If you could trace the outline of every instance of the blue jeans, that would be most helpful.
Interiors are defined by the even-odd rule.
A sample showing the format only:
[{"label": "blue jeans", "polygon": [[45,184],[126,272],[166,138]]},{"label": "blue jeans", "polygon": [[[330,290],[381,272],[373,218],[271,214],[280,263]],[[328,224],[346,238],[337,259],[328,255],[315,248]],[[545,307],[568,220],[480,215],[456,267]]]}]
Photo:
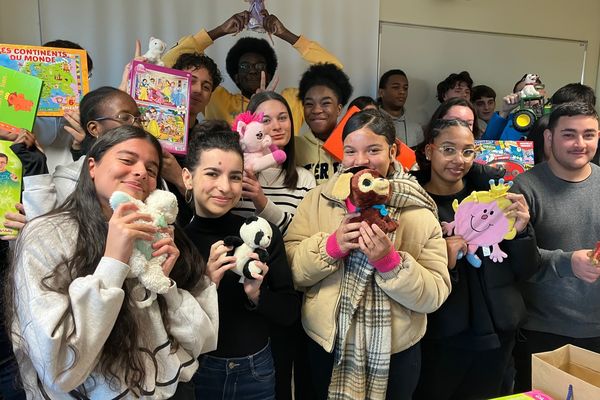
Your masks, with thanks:
[{"label": "blue jeans", "polygon": [[205,355],[200,358],[200,367],[194,376],[193,380],[195,384],[196,399],[203,400],[275,400],[275,371],[270,347],[268,343],[264,348],[255,354],[246,357],[234,358],[222,358]]},{"label": "blue jeans", "polygon": [[2,360],[0,367],[0,399],[7,400],[25,400],[26,398],[25,393],[21,387],[17,387],[17,378],[19,375],[18,365],[13,356],[9,360]]}]

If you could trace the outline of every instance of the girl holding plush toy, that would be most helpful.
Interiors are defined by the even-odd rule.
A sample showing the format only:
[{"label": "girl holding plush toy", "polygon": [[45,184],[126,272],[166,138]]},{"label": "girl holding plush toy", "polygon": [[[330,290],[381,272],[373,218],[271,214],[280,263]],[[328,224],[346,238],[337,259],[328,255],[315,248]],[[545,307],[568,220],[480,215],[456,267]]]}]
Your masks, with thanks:
[{"label": "girl holding plush toy", "polygon": [[[190,380],[198,366],[197,356],[216,347],[218,321],[216,288],[204,275],[195,248],[185,240],[175,241],[170,235],[152,244],[153,256],[167,255],[161,269],[171,282],[169,289],[149,306],[146,300],[147,293],[133,290],[138,279],[126,279],[130,270],[129,263],[135,240],[152,241],[157,229],[151,225],[134,222],[139,219],[150,220],[149,216],[136,211],[134,203],[121,204],[113,213],[108,200],[117,189],[143,201],[155,190],[162,166],[161,147],[157,140],[137,126],[120,126],[104,133],[89,150],[74,191],[59,208],[28,223],[19,237],[6,288],[7,326],[11,328],[13,344],[28,398],[142,398],[165,399],[174,396],[179,382]],[[175,229],[174,236],[182,235]]]},{"label": "girl holding plush toy", "polygon": [[[296,166],[294,129],[291,109],[284,97],[274,91],[265,91],[253,95],[248,105],[247,111],[263,114],[263,128],[265,133],[271,136],[274,145],[286,152],[286,160],[279,166],[266,169],[257,174],[246,171],[242,184],[242,197],[233,212],[245,217],[255,214],[266,219],[277,226],[284,235],[295,214],[299,203],[316,184],[313,174],[304,168]],[[299,319],[290,327],[283,327],[273,324],[271,341],[276,367],[276,396],[278,400],[292,399],[292,368],[296,398],[312,398],[311,384],[308,374],[305,345],[306,339]]]},{"label": "girl holding plush toy", "polygon": [[[235,399],[242,398],[275,399],[275,373],[270,343],[270,324],[291,325],[299,316],[299,301],[293,285],[281,234],[275,225],[269,223],[266,228],[254,218],[247,220],[230,212],[242,195],[243,169],[243,153],[239,143],[239,136],[220,121],[204,121],[196,126],[190,135],[187,164],[183,172],[184,183],[188,191],[186,196],[194,204],[195,216],[186,228],[187,233],[207,261],[208,274],[218,287],[220,325],[217,349],[201,358],[201,366],[194,378],[196,394],[198,399]],[[233,252],[235,247],[225,245],[225,239],[241,236],[247,243],[247,232],[241,233],[241,227],[255,229],[253,242],[262,244],[265,237],[271,236],[264,262],[254,261],[254,267],[261,269],[261,273],[246,271],[242,272],[243,281],[233,270],[240,270]],[[258,260],[258,254],[252,254],[252,258]]]},{"label": "girl holding plush toy", "polygon": [[[395,161],[396,151],[394,127],[392,121],[378,110],[364,110],[352,116],[344,127],[343,136],[344,154],[342,164],[345,170],[311,191],[301,203],[286,235],[286,245],[295,285],[306,289],[302,310],[302,323],[310,339],[308,352],[313,383],[318,399],[410,399],[417,383],[420,363],[419,342],[425,333],[427,313],[435,311],[444,302],[450,290],[445,243],[435,215],[436,205],[415,180],[410,178]],[[389,199],[383,204],[375,204],[379,214],[357,212],[357,200],[365,204],[380,196]],[[384,224],[392,231],[387,234],[375,222],[391,220],[394,224]],[[358,219],[368,214],[370,223]],[[356,184],[353,173],[361,174]]]},{"label": "girl holding plush toy", "polygon": [[[509,257],[500,262],[492,262],[481,249],[476,251],[483,264],[477,269],[468,262],[469,256],[465,238],[455,234],[445,238],[449,257],[448,266],[452,280],[452,292],[441,308],[429,316],[427,333],[421,344],[423,358],[420,381],[414,399],[475,399],[496,397],[509,394],[512,377],[508,370],[517,329],[526,316],[525,305],[517,284],[531,276],[540,264],[532,229],[528,228],[529,212],[523,195],[508,193],[506,197],[509,205],[504,212],[515,219],[514,225],[517,235],[513,240],[504,240],[500,244]],[[425,141],[418,146],[417,160],[421,169],[413,173],[438,205],[439,218],[442,223],[455,221],[455,212],[451,204],[456,198],[459,203],[474,191],[486,191],[490,189],[490,179],[497,181],[504,176],[504,171],[474,163],[476,153],[474,135],[468,123],[459,119],[446,119],[449,107],[447,101],[433,114],[443,119],[433,119],[425,131]],[[505,375],[509,384],[503,389]],[[457,260],[459,251],[465,256]],[[473,231],[473,215],[470,221]]]}]

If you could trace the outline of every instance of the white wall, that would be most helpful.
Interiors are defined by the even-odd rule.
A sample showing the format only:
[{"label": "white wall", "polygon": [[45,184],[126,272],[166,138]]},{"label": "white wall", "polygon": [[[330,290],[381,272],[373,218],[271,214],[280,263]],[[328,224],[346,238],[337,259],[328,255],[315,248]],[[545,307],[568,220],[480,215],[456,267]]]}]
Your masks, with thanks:
[{"label": "white wall", "polygon": [[[290,30],[298,34],[302,33],[322,44],[341,59],[355,87],[355,95],[376,94],[378,20],[411,24],[502,33],[552,37],[588,41],[588,46],[584,82],[600,91],[600,72],[599,68],[600,48],[600,0],[549,1],[545,0],[505,0],[501,1],[481,0],[312,0],[266,0],[268,9],[280,17]],[[182,35],[196,31],[202,27],[212,28],[234,13],[246,7],[247,3],[241,0],[86,0],[39,0],[42,19],[41,30],[38,21],[38,0],[0,0],[0,42],[36,44],[60,37],[73,39],[89,49],[97,66],[91,83],[92,87],[118,83],[122,67],[133,52],[133,41],[136,36],[145,40],[153,34],[172,44]],[[281,88],[296,84],[301,73],[306,66],[288,45],[275,38],[275,46],[281,61]],[[222,38],[206,52],[219,63],[223,72],[225,52],[236,38]]]},{"label": "white wall", "polygon": [[[381,0],[380,19],[386,21],[410,24],[489,32],[579,40],[588,42],[584,83],[594,88],[600,94],[600,72],[599,68],[600,54],[600,0],[590,0],[550,1],[546,0],[505,0],[501,1],[481,0]],[[511,49],[498,48],[497,51],[509,53]]]},{"label": "white wall", "polygon": [[[36,44],[59,38],[65,38],[79,43],[89,51],[94,61],[94,71],[90,86],[94,88],[104,85],[117,85],[120,81],[122,68],[133,55],[135,38],[141,38],[144,53],[147,48],[147,42],[151,34],[173,45],[182,35],[194,33],[204,27],[210,30],[234,14],[248,8],[248,4],[242,0],[114,0],[39,0],[39,16],[41,28],[38,24],[38,0],[0,0],[0,42]],[[368,92],[376,85],[377,49],[377,31],[379,16],[379,0],[310,0],[298,1],[266,0],[267,10],[279,17],[288,29],[318,42],[341,60],[347,73],[351,78],[357,95]],[[279,74],[281,79],[278,89],[297,86],[300,76],[308,66],[290,45],[274,36],[274,44],[280,63]],[[225,71],[225,54],[240,36],[220,38],[206,53],[217,62],[226,80],[225,85],[234,88]]]}]

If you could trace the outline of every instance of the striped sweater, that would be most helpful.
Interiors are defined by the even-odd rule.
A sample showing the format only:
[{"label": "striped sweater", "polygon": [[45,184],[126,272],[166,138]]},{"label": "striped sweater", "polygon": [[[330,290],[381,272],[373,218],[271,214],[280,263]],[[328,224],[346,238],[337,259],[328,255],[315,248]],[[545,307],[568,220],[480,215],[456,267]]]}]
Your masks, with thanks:
[{"label": "striped sweater", "polygon": [[[298,181],[295,189],[289,189],[284,186],[284,175],[280,174],[281,168],[270,168],[263,171],[258,175],[258,180],[261,185],[268,202],[264,209],[258,216],[259,216],[278,226],[283,235],[284,235],[296,211],[298,205],[306,195],[310,189],[314,188],[316,184],[314,178],[310,172],[297,166],[298,176]],[[235,208],[231,212],[244,217],[256,214],[256,210],[252,201],[242,197]]]}]

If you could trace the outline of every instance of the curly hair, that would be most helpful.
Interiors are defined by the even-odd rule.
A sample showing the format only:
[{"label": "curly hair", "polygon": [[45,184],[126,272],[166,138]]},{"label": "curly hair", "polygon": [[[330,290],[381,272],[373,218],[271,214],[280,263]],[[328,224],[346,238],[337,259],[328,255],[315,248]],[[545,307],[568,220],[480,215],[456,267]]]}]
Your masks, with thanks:
[{"label": "curly hair", "polygon": [[222,83],[223,79],[216,63],[208,56],[195,52],[197,53],[184,53],[179,56],[172,68],[179,70],[197,69],[204,68],[208,71],[213,83],[212,89],[213,91]]},{"label": "curly hair", "polygon": [[459,82],[465,82],[470,90],[474,82],[467,71],[463,71],[459,73],[453,73],[451,74],[437,85],[437,98],[441,104],[444,102],[444,96],[447,91],[455,87]]},{"label": "curly hair", "polygon": [[251,53],[255,53],[264,57],[266,61],[267,67],[266,71],[270,77],[273,77],[278,65],[277,57],[274,50],[265,39],[260,39],[252,37],[245,37],[238,40],[230,49],[226,57],[226,68],[227,72],[232,79],[238,72],[239,60],[244,54]]},{"label": "curly hair", "polygon": [[353,88],[347,75],[339,68],[335,65],[330,63],[320,63],[312,65],[305,71],[300,80],[298,98],[303,101],[308,91],[315,86],[325,86],[331,89],[337,96],[340,104],[345,105],[348,101],[353,92]]}]

